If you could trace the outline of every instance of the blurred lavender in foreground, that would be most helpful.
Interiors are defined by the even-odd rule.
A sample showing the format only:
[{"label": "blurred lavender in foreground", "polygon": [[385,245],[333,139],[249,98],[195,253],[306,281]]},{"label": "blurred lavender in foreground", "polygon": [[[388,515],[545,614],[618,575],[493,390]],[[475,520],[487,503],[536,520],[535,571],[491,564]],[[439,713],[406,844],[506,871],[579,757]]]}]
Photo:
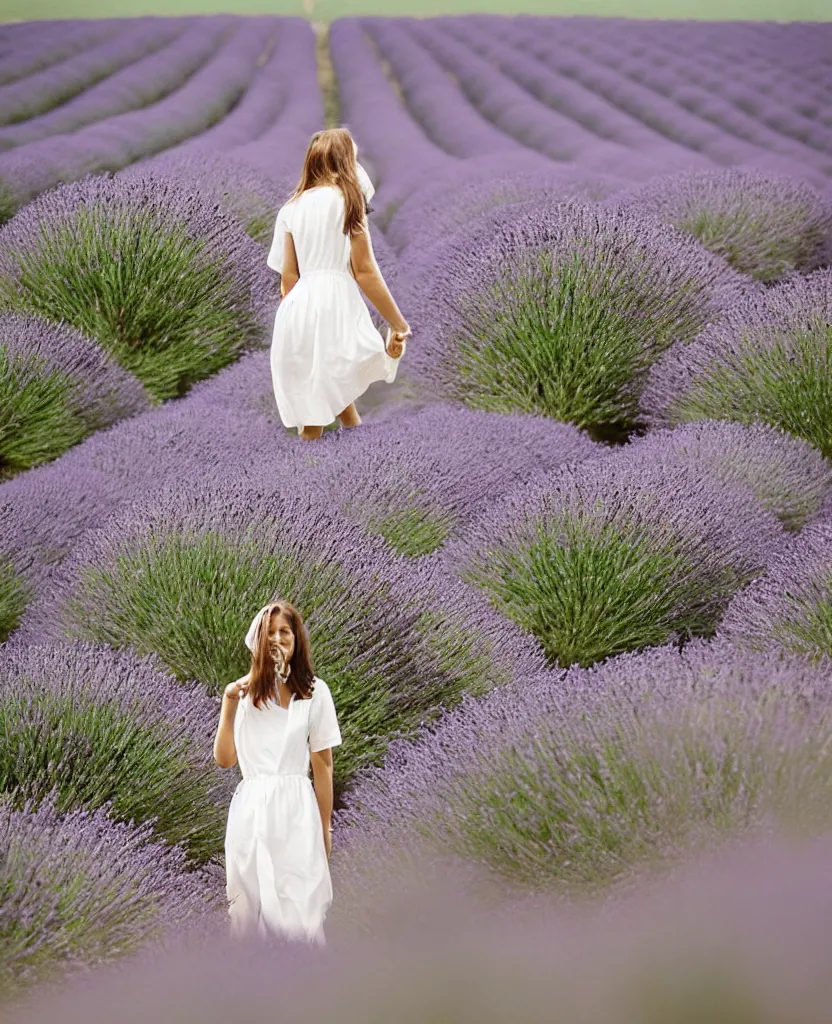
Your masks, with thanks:
[{"label": "blurred lavender in foreground", "polygon": [[109,817],[107,804],[94,811],[81,808],[59,816],[51,797],[35,809],[28,803],[16,810],[7,795],[0,795],[0,970],[0,999],[9,1000],[56,984],[62,976],[81,975],[87,980],[90,969],[128,956],[218,908],[224,895],[219,870],[188,871],[183,850],[155,841],[151,826],[120,823]]},{"label": "blurred lavender in foreground", "polygon": [[[275,1005],[286,1024],[304,1024],[336,1018],[345,1024],[418,1024],[439,1019],[467,1024],[514,1024],[518,1019],[551,1020],[554,1006],[564,1024],[655,1024],[680,1021],[741,1021],[756,1024],[826,1024],[832,993],[832,843],[828,837],[799,845],[782,839],[751,841],[694,860],[673,879],[603,909],[546,904],[536,908],[486,912],[461,901],[450,880],[438,877],[405,896],[366,892],[366,903],[388,903],[388,927],[361,939],[347,931],[335,938],[333,929],[325,950],[229,943],[202,933],[138,955],[130,963],[100,970],[61,989],[37,997],[8,1016],[9,1024],[142,1024],[224,1024],[231,1015],[237,1024],[265,1024],[275,1019]],[[415,916],[429,919],[430,928],[413,928]]]},{"label": "blurred lavender in foreground", "polygon": [[673,864],[688,851],[775,821],[819,832],[831,826],[832,688],[828,668],[794,655],[744,653],[727,645],[693,641],[681,651],[669,646],[617,657],[592,668],[540,674],[475,699],[468,697],[416,742],[391,744],[384,765],[361,774],[338,815],[339,864],[353,894],[367,883],[371,863],[413,858],[421,850],[430,858],[454,855],[491,869],[510,891],[599,892],[656,864]]}]

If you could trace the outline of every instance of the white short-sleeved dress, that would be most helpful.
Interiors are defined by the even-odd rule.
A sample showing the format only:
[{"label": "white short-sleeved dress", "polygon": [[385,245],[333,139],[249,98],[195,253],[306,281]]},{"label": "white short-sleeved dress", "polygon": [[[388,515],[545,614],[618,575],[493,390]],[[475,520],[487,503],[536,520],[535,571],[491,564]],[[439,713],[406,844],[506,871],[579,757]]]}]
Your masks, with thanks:
[{"label": "white short-sleeved dress", "polygon": [[285,427],[327,426],[375,381],[394,382],[399,361],[387,355],[381,335],[375,326],[350,269],[350,239],[343,229],[345,205],[341,190],[334,186],[318,186],[285,203],[278,212],[268,265],[278,272],[282,271],[285,232],[292,234],[300,274],[298,282],[280,303],[276,314],[271,351],[271,368],[275,398],[281,420]]},{"label": "white short-sleeved dress", "polygon": [[234,722],[234,740],[242,776],[230,803],[225,843],[225,857],[231,933],[235,936],[269,934],[324,943],[323,921],[333,896],[319,809],[309,773],[310,753],[342,743],[332,695],[325,681],[315,677],[312,698],[298,700],[294,695],[285,710],[276,699],[255,708],[248,694],[240,699]]}]

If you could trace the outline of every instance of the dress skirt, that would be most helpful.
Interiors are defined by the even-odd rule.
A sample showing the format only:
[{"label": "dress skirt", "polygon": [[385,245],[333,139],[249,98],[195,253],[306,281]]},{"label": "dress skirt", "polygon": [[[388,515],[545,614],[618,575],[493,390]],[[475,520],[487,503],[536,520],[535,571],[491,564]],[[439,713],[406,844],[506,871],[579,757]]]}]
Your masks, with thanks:
[{"label": "dress skirt", "polygon": [[375,381],[395,381],[399,361],[387,355],[382,337],[374,325],[357,283],[348,271],[333,269],[316,269],[302,272],[298,281],[280,304],[276,313],[271,351],[271,368],[275,398],[281,420],[285,427],[327,426]]},{"label": "dress skirt", "polygon": [[238,937],[250,935],[283,935],[324,945],[323,921],[332,900],[332,888],[319,811],[311,781],[306,774],[281,773],[244,778],[239,783],[230,804],[225,845],[231,935]]}]

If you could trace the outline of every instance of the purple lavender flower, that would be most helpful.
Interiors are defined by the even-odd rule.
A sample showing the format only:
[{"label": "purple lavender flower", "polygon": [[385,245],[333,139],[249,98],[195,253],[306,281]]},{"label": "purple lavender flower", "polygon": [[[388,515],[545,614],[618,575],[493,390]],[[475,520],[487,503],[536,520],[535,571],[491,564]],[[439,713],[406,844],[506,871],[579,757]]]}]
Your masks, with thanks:
[{"label": "purple lavender flower", "polygon": [[128,65],[165,46],[181,31],[183,24],[175,20],[170,24],[162,19],[134,19],[113,39],[106,39],[99,44],[57,64],[0,88],[0,124],[9,125],[27,120],[66,102],[84,90],[94,86]]},{"label": "purple lavender flower", "polygon": [[597,890],[641,867],[680,856],[685,850],[774,819],[816,821],[817,802],[828,794],[831,716],[829,672],[796,655],[742,653],[727,645],[693,642],[681,651],[669,646],[617,657],[589,670],[575,668],[560,676],[548,673],[463,702],[417,742],[393,744],[382,767],[367,770],[348,796],[336,824],[347,829],[344,853],[349,866],[352,850],[384,860],[412,842],[488,865],[510,885],[538,889]]},{"label": "purple lavender flower", "polygon": [[390,220],[388,238],[399,251],[407,250],[409,256],[427,248],[445,236],[469,223],[471,219],[491,211],[496,207],[535,199],[542,205],[567,199],[592,200],[606,197],[619,187],[615,180],[573,169],[562,169],[553,164],[542,166],[521,152],[466,160],[417,188],[397,209]]},{"label": "purple lavender flower", "polygon": [[542,641],[550,661],[566,667],[576,662],[586,665],[613,654],[659,644],[673,638],[710,633],[736,590],[760,572],[783,533],[773,514],[764,510],[748,488],[725,484],[692,460],[664,456],[635,446],[565,467],[509,495],[446,546],[447,557],[462,578],[484,590],[499,610]]},{"label": "purple lavender flower", "polygon": [[737,595],[729,605],[719,632],[740,648],[753,650],[780,649],[805,654],[828,662],[832,667],[832,538],[832,521],[819,521],[806,527],[768,566],[766,574]]},{"label": "purple lavender flower", "polygon": [[15,565],[6,555],[0,555],[0,643],[4,642],[18,625],[22,616],[29,598],[28,588],[18,573]]},{"label": "purple lavender flower", "polygon": [[182,844],[194,862],[206,862],[222,853],[226,812],[236,778],[216,767],[210,754],[219,708],[198,684],[182,685],[165,673],[155,658],[140,659],[93,644],[24,644],[12,639],[0,652],[0,719],[5,740],[0,750],[0,792],[11,794],[18,809],[26,798],[39,803],[55,790],[58,809],[97,808],[112,800],[111,815],[123,821],[152,822],[155,834],[169,842]]},{"label": "purple lavender flower", "polygon": [[[297,440],[277,423],[266,351],[245,356],[212,379],[199,383],[181,400],[124,421],[91,436],[53,462],[22,474],[0,485],[0,556],[27,594],[49,594],[49,573],[73,548],[83,532],[100,526],[121,503],[164,486],[177,487],[184,481],[204,479],[225,482],[233,478],[281,480],[285,473],[284,464],[298,454]],[[24,618],[20,628],[36,641],[42,625],[36,617],[29,625]],[[9,584],[17,595],[7,622],[19,621],[20,600],[18,584]]]},{"label": "purple lavender flower", "polygon": [[578,461],[598,451],[598,447],[574,427],[541,417],[489,413],[433,403],[408,416],[394,427],[387,421],[370,421],[361,432],[348,433],[337,447],[328,452],[317,474],[323,493],[332,495],[345,516],[362,525],[369,533],[383,536],[398,553],[414,557],[433,552],[490,503],[517,486],[552,470],[566,462]]},{"label": "purple lavender flower", "polygon": [[[111,1021],[222,1024],[232,1004],[240,1021],[258,1020],[279,986],[282,1018],[324,1020],[336,1005],[340,1022],[354,1024],[401,1015],[401,1006],[413,1020],[446,1019],[465,1024],[551,1019],[553,1006],[570,1008],[569,1020],[639,1024],[655,1018],[685,1020],[701,1006],[716,1019],[733,1019],[747,1007],[746,1018],[775,1021],[799,1019],[806,1024],[824,1024],[832,995],[831,970],[832,844],[829,835],[802,842],[758,835],[724,848],[694,853],[670,876],[604,902],[566,906],[557,898],[507,899],[482,883],[472,897],[459,882],[460,871],[435,871],[421,859],[412,873],[397,871],[388,891],[380,892],[379,877],[386,865],[376,862],[365,867],[372,882],[347,904],[342,869],[334,854],[336,897],[328,917],[326,949],[283,943],[230,942],[225,924],[201,915],[199,933],[131,957],[115,971],[98,971],[54,992],[32,991],[26,1006],[9,1015],[9,1024],[105,1024]],[[371,915],[374,927],[361,930],[355,921]]]},{"label": "purple lavender flower", "polygon": [[[65,134],[106,118],[149,106],[185,83],[220,46],[229,26],[228,17],[206,17],[189,21],[170,19],[170,27],[177,35],[172,39],[157,26],[155,34],[158,41],[157,51],[131,63],[123,60],[124,50],[136,50],[129,30],[107,44],[107,49],[121,61],[120,70],[38,117],[30,117],[26,121],[0,129],[0,149],[4,150],[34,142],[47,136]],[[47,69],[49,76],[65,66]]]},{"label": "purple lavender flower", "polygon": [[338,759],[339,784],[343,784],[359,764],[376,758],[396,730],[414,731],[442,702],[455,703],[464,691],[482,692],[545,663],[536,643],[493,612],[485,600],[453,578],[437,561],[415,566],[391,556],[381,538],[369,538],[309,485],[300,471],[287,467],[269,481],[273,494],[258,493],[248,485],[179,486],[158,496],[139,499],[118,511],[101,530],[86,535],[51,580],[50,613],[37,601],[28,617],[44,628],[143,653],[154,652],[181,679],[198,678],[216,692],[247,669],[248,655],[241,641],[254,610],[279,593],[300,607],[309,626],[317,673],[330,684],[343,719],[344,752]]},{"label": "purple lavender flower", "polygon": [[723,170],[680,174],[655,179],[635,192],[613,200],[636,210],[642,210],[697,238],[705,248],[723,257],[736,269],[766,283],[774,282],[793,272],[807,273],[828,262],[832,253],[832,203],[813,188],[801,181],[736,170]]},{"label": "purple lavender flower", "polygon": [[249,347],[262,343],[275,298],[275,285],[262,257],[262,250],[211,197],[158,175],[117,178],[93,177],[51,191],[29,205],[0,230],[0,296],[12,307],[37,313],[53,321],[63,320],[97,341],[140,380],[158,400],[183,393],[195,380],[217,371]]},{"label": "purple lavender flower", "polygon": [[162,154],[153,161],[140,165],[138,169],[129,168],[119,173],[119,181],[138,173],[144,176],[160,176],[167,180],[179,181],[189,191],[197,191],[220,203],[224,211],[235,217],[249,236],[260,244],[269,244],[272,238],[276,213],[292,192],[295,182],[287,178],[271,179],[250,163],[237,157],[236,153],[227,154],[210,150],[198,152],[173,150],[170,154]]},{"label": "purple lavender flower", "polygon": [[73,329],[46,321],[39,317],[0,313],[0,477],[57,457],[89,433],[148,407],[149,397],[139,381],[109,358],[100,347]]},{"label": "purple lavender flower", "polygon": [[226,24],[227,35],[223,44],[183,86],[149,107],[114,116],[71,133],[43,139],[0,154],[0,192],[6,193],[6,206],[15,209],[62,181],[78,180],[88,173],[117,170],[139,159],[161,151],[215,123],[238,101],[251,81],[264,47],[263,32],[267,19],[230,19]]},{"label": "purple lavender flower", "polygon": [[122,19],[102,19],[98,20],[58,20],[51,22],[37,21],[18,23],[12,52],[4,57],[0,69],[0,84],[6,84],[37,73],[43,69],[68,59],[115,36],[125,26]]},{"label": "purple lavender flower", "polygon": [[566,203],[547,205],[532,202],[513,205],[481,218],[436,247],[412,272],[406,300],[421,339],[411,359],[415,374],[440,395],[491,411],[540,413],[603,433],[627,430],[638,420],[641,385],[649,367],[674,341],[687,342],[747,290],[756,287],[672,227],[644,221],[630,212]]},{"label": "purple lavender flower", "polygon": [[153,840],[151,826],[120,823],[108,818],[106,805],[92,812],[81,808],[62,816],[51,801],[16,809],[8,794],[0,797],[0,890],[5,894],[0,909],[0,989],[5,1001],[53,984],[68,976],[88,975],[89,969],[135,952],[211,914],[221,900],[222,888],[216,871],[188,871],[183,850]]},{"label": "purple lavender flower", "polygon": [[648,453],[654,460],[690,460],[700,464],[717,479],[729,484],[747,486],[765,508],[772,512],[789,531],[797,531],[819,514],[825,497],[832,486],[832,465],[808,443],[781,430],[758,423],[748,425],[724,421],[705,420],[670,430],[659,430],[630,442],[630,449]]},{"label": "purple lavender flower", "polygon": [[[353,18],[338,18],[330,25],[329,36],[331,59],[337,77],[341,121],[350,127],[359,144],[369,154],[368,167],[379,190],[374,202],[382,227],[392,211],[417,184],[454,160],[430,139],[410,115],[398,94],[398,86],[380,62],[358,20]],[[395,138],[397,144],[390,146],[390,138]]]},{"label": "purple lavender flower", "polygon": [[302,18],[283,17],[263,22],[263,51],[257,60],[255,75],[239,102],[217,123],[169,148],[152,161],[232,154],[236,161],[253,167],[265,177],[279,180],[289,177],[294,187],[311,134],[322,126],[324,121],[323,100],[317,77],[316,40],[309,22]]},{"label": "purple lavender flower", "polygon": [[769,289],[764,295],[746,299],[720,321],[708,327],[692,344],[677,343],[652,370],[641,400],[652,425],[673,425],[705,419],[731,419],[747,423],[762,422],[786,431],[809,442],[827,457],[832,456],[832,394],[827,366],[832,355],[830,325],[832,314],[832,270],[824,269]]}]

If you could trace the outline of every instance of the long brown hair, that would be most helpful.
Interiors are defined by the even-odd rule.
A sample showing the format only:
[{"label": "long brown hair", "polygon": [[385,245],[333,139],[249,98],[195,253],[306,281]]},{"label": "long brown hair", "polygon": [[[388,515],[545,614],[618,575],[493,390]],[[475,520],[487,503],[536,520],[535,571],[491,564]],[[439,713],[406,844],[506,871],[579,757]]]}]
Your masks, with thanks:
[{"label": "long brown hair", "polygon": [[346,128],[334,128],[319,131],[314,134],[308,146],[301,175],[297,186],[290,199],[298,197],[305,191],[323,184],[335,184],[340,190],[345,200],[344,233],[351,236],[361,229],[366,207],[356,172],[356,147],[351,133]]},{"label": "long brown hair", "polygon": [[270,604],[262,614],[255,633],[248,688],[248,693],[254,706],[258,707],[269,698],[279,700],[275,672],[275,663],[270,649],[269,634],[272,618],[282,613],[286,614],[294,635],[294,649],[290,664],[291,669],[286,682],[296,699],[306,699],[312,695],[314,684],[314,676],[308,634],[299,611],[287,601],[277,601]]}]

